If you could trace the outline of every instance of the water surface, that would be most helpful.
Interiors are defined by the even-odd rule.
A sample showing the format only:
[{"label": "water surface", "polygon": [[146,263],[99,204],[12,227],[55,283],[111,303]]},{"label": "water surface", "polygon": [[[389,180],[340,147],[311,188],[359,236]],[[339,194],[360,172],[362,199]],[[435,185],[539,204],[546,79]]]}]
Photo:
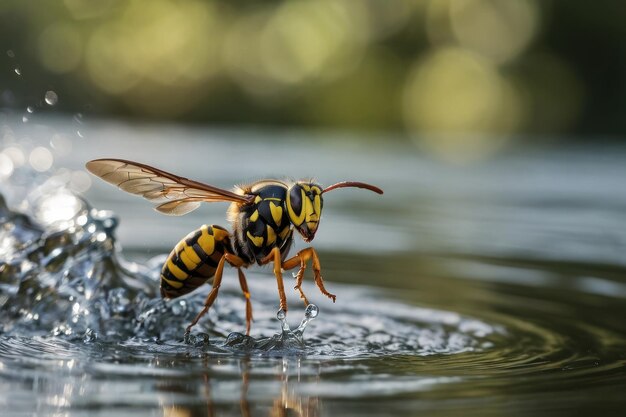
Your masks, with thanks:
[{"label": "water surface", "polygon": [[[622,414],[626,384],[626,278],[625,269],[626,237],[625,148],[605,145],[516,150],[472,167],[452,167],[427,159],[409,144],[387,138],[367,139],[307,133],[188,129],[172,126],[129,126],[113,123],[81,123],[78,137],[74,121],[61,119],[30,126],[4,125],[2,149],[18,148],[27,156],[37,146],[49,148],[55,164],[43,174],[18,164],[2,184],[0,264],[0,405],[12,415],[54,414],[59,415],[286,415],[521,415]],[[118,157],[149,163],[181,175],[225,187],[266,176],[317,177],[322,184],[348,179],[372,182],[386,190],[383,197],[358,190],[342,190],[327,195],[323,220],[314,243],[320,254],[327,288],[338,296],[336,305],[317,292],[308,274],[304,290],[321,311],[305,330],[303,343],[256,345],[228,334],[245,330],[244,301],[233,270],[227,271],[216,307],[197,327],[190,342],[183,339],[184,327],[200,308],[209,288],[166,304],[156,297],[160,264],[176,241],[203,223],[226,225],[223,204],[208,205],[185,217],[170,218],[153,213],[149,203],[96,181],[82,197],[79,171],[86,160],[100,157]],[[254,268],[247,271],[254,309],[253,336],[257,342],[279,333],[277,292],[270,269]],[[288,322],[294,329],[305,314],[295,291],[290,293]]]}]

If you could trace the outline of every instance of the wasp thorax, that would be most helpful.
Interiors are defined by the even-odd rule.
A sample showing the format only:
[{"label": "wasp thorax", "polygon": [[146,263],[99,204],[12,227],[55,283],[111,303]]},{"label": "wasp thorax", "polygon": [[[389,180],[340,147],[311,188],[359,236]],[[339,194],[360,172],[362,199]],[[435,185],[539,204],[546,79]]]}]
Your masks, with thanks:
[{"label": "wasp thorax", "polygon": [[302,236],[306,242],[310,242],[314,237],[317,230],[321,215],[323,204],[322,195],[322,189],[318,184],[299,182],[289,188],[287,195],[287,208],[290,220]]}]

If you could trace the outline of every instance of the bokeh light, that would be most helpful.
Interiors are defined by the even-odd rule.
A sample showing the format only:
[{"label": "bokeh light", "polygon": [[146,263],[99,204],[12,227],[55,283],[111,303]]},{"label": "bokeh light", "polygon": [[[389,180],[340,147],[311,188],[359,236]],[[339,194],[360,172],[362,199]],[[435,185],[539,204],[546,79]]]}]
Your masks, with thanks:
[{"label": "bokeh light", "polygon": [[82,193],[87,191],[91,186],[91,178],[86,172],[82,171],[75,171],[71,173],[69,185],[70,189],[77,192]]},{"label": "bokeh light", "polygon": [[460,45],[497,62],[502,63],[515,59],[523,52],[537,32],[539,25],[537,7],[533,1],[529,0],[506,1],[490,0],[449,0],[449,15],[451,28],[456,40]]},{"label": "bokeh light", "polygon": [[331,1],[308,2],[300,0],[283,3],[268,21],[260,35],[261,61],[263,68],[274,81],[281,83],[296,83],[311,79],[337,76],[348,71],[358,63],[362,50],[357,35],[364,30],[358,27],[360,22],[351,16],[349,7],[340,7],[346,3]]},{"label": "bokeh light", "polygon": [[54,160],[53,156],[49,149],[42,147],[35,147],[29,155],[29,162],[33,169],[40,172],[45,172],[51,168]]},{"label": "bokeh light", "polygon": [[420,143],[447,159],[470,160],[490,153],[520,125],[523,113],[520,99],[515,89],[498,71],[489,61],[471,52],[458,48],[443,48],[417,62],[408,79],[404,99],[404,113],[407,125]]},{"label": "bokeh light", "polygon": [[[159,0],[140,2],[65,0],[45,9],[29,7],[26,1],[8,0],[8,7],[0,7],[0,17],[11,23],[4,28],[6,72],[0,76],[3,81],[21,82],[20,89],[30,90],[30,97],[40,97],[46,92],[44,103],[55,106],[55,111],[84,112],[88,106],[93,114],[208,123],[263,124],[400,132],[415,138],[419,145],[448,160],[450,154],[490,155],[501,146],[528,135],[567,135],[585,127],[624,126],[619,108],[625,107],[626,90],[618,78],[624,73],[619,64],[626,51],[617,40],[623,31],[609,11],[572,7],[565,16],[562,5],[531,0],[504,2],[496,0],[398,0],[393,2],[338,0],[263,2],[222,2]],[[587,37],[604,40],[597,49],[592,41],[571,43],[575,21],[590,24]],[[24,108],[37,102],[17,103],[15,90],[0,91],[0,105]],[[616,57],[603,63],[589,58],[604,51]],[[31,123],[37,116],[24,113],[24,123]]]},{"label": "bokeh light", "polygon": [[110,94],[121,95],[126,103],[142,111],[157,114],[179,112],[189,109],[202,94],[196,88],[197,84],[205,82],[215,74],[220,66],[218,48],[222,30],[220,21],[212,4],[194,1],[182,3],[166,0],[154,0],[148,8],[143,4],[134,2],[127,5],[120,18],[103,22],[89,38],[86,54],[87,72],[97,87]]},{"label": "bokeh light", "polygon": [[19,167],[25,164],[26,158],[23,151],[19,147],[15,146],[9,146],[2,151],[3,154],[7,156],[11,160],[14,167]]},{"label": "bokeh light", "polygon": [[12,160],[6,154],[2,153],[0,153],[0,179],[5,179],[11,176],[13,172],[14,168],[14,165]]},{"label": "bokeh light", "polygon": [[58,223],[66,222],[76,216],[76,215],[82,207],[80,200],[75,196],[66,192],[60,192],[56,194],[44,197],[44,198],[37,207],[36,218],[44,224],[52,225]]},{"label": "bokeh light", "polygon": [[99,0],[95,2],[91,0],[63,0],[64,5],[74,18],[78,20],[83,20],[101,16],[111,12],[111,8],[119,4],[119,0]]}]

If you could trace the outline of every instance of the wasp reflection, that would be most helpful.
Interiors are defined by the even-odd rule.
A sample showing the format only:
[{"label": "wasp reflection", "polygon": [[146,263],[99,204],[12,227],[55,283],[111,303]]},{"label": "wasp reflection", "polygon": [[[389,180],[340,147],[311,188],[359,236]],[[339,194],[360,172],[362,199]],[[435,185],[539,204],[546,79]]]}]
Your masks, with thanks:
[{"label": "wasp reflection", "polygon": [[203,370],[184,382],[171,380],[159,382],[157,389],[160,393],[163,415],[167,417],[226,416],[268,416],[272,417],[287,416],[315,417],[319,415],[320,399],[313,393],[319,380],[320,368],[319,363],[297,358],[247,358],[207,359],[203,361]]}]

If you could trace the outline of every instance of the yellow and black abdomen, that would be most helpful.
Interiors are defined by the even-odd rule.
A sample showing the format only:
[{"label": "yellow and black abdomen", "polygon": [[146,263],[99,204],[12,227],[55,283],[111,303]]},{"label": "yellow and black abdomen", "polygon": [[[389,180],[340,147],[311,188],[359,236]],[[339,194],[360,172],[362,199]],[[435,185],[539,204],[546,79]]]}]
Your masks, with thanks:
[{"label": "yellow and black abdomen", "polygon": [[161,271],[161,295],[165,298],[173,298],[181,296],[194,290],[211,279],[214,275],[220,260],[226,252],[231,252],[229,234],[227,230],[219,226],[213,225],[204,225],[190,233],[177,244],[168,257]]}]

